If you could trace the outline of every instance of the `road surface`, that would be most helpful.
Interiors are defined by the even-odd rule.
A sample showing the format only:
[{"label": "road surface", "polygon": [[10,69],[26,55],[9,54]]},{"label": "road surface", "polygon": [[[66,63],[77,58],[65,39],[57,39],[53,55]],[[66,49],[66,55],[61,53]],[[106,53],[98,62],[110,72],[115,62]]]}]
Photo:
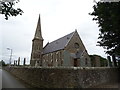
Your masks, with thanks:
[{"label": "road surface", "polygon": [[[0,76],[3,76],[1,77],[0,78],[1,79],[3,80],[1,80],[0,81],[2,81],[2,88],[26,88],[24,85],[13,76],[9,73],[7,71],[3,70],[0,69]],[[0,82],[0,84],[1,84],[1,83]]]},{"label": "road surface", "polygon": [[2,69],[0,69],[0,90],[2,89]]}]

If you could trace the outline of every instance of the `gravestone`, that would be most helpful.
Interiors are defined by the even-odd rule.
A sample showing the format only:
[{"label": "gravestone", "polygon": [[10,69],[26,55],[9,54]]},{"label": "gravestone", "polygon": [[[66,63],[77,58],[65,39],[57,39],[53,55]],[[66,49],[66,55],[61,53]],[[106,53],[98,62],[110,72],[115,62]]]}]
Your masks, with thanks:
[{"label": "gravestone", "polygon": [[15,63],[15,59],[14,62],[14,67],[16,64]]},{"label": "gravestone", "polygon": [[120,60],[118,60],[118,66],[120,69]]},{"label": "gravestone", "polygon": [[18,67],[20,64],[20,56],[18,59]]},{"label": "gravestone", "polygon": [[114,66],[115,67],[117,67],[117,64],[116,59],[114,54],[113,53],[112,58]]},{"label": "gravestone", "polygon": [[111,67],[112,67],[111,57],[109,56],[107,56],[108,62],[108,66]]},{"label": "gravestone", "polygon": [[26,63],[26,58],[24,58],[23,64],[25,67]]}]

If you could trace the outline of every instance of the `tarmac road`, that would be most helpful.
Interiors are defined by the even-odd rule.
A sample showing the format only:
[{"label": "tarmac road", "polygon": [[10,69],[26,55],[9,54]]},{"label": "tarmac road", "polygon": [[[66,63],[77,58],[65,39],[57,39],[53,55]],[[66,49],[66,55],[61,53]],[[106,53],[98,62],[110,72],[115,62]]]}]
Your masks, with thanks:
[{"label": "tarmac road", "polygon": [[[2,70],[0,69],[0,76],[2,76],[2,80],[1,81],[2,81],[2,88],[25,88],[25,86],[13,76],[11,74],[4,70]],[[1,74],[3,74],[1,75]],[[1,78],[0,79],[1,79]]]},{"label": "tarmac road", "polygon": [[0,69],[0,90],[2,89],[2,69]]}]

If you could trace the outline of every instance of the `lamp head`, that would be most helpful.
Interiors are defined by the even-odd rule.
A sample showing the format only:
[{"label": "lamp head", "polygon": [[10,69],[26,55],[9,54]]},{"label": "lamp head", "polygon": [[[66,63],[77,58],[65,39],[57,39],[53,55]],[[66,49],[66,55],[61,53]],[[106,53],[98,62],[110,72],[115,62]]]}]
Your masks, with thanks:
[{"label": "lamp head", "polygon": [[10,48],[7,48],[7,50],[10,50]]}]

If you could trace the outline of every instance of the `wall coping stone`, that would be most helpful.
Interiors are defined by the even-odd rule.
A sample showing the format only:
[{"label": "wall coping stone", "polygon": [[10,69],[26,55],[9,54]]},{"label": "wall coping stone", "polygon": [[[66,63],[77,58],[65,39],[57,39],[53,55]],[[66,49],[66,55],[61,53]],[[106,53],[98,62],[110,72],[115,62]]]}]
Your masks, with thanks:
[{"label": "wall coping stone", "polygon": [[103,69],[118,69],[118,67],[46,67],[36,66],[38,67],[34,66],[21,66],[23,67],[19,66],[21,67],[17,66],[11,66],[8,68],[29,68],[27,69],[32,68],[36,68],[40,69],[38,68],[43,69],[67,69],[80,70],[78,69],[85,70],[93,70],[98,69],[96,70]]}]

